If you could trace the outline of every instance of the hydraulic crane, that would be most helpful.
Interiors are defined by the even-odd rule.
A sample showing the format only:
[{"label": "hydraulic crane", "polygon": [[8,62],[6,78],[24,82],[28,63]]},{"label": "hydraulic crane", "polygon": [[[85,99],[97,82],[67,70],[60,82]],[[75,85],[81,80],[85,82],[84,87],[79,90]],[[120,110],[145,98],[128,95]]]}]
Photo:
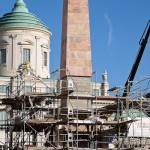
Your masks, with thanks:
[{"label": "hydraulic crane", "polygon": [[140,62],[145,48],[148,41],[149,36],[150,32],[150,20],[149,20],[146,26],[141,38],[139,42],[140,47],[137,55],[133,65],[131,71],[125,84],[125,88],[123,93],[123,97],[126,97],[128,92],[129,92],[132,86],[132,81],[133,81],[135,76]]}]

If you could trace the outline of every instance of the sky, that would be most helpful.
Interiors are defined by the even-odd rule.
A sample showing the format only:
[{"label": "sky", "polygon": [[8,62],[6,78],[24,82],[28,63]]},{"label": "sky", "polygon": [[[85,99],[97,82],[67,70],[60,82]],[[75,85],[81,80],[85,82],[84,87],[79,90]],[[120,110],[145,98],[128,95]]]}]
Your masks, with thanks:
[{"label": "sky", "polygon": [[[150,0],[89,0],[90,29],[91,40],[92,60],[93,72],[96,72],[96,76],[94,77],[96,81],[102,81],[102,73],[106,70],[108,74],[108,80],[110,87],[119,86],[124,86],[125,83],[128,77],[137,54],[139,49],[139,41],[144,31],[145,27],[147,23],[150,18]],[[52,33],[50,48],[51,49],[50,60],[50,73],[54,70],[59,69],[60,65],[61,40],[62,26],[62,6],[63,0],[24,0],[30,12],[33,13],[43,21],[50,29]],[[150,75],[150,58],[150,42],[148,42],[146,46],[145,50],[135,77],[135,81],[145,77]],[[6,13],[11,12],[12,9],[16,0],[0,0],[0,18]]]}]

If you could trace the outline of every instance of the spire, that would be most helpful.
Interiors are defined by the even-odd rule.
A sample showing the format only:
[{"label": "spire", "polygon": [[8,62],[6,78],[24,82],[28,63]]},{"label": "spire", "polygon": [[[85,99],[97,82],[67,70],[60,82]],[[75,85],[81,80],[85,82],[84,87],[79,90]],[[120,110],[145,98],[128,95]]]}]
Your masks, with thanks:
[{"label": "spire", "polygon": [[27,10],[26,5],[23,0],[17,0],[15,4],[14,5],[14,9],[13,7],[12,12],[23,12],[28,13],[28,8]]}]

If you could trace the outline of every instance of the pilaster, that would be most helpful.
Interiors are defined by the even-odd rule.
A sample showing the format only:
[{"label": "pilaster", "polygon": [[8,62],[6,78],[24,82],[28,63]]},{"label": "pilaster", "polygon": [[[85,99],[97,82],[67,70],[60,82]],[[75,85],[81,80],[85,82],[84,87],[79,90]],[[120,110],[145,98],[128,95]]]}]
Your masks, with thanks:
[{"label": "pilaster", "polygon": [[12,38],[12,67],[11,65],[12,69],[17,69],[18,65],[17,67],[17,55],[18,57],[17,52],[17,43],[16,45],[17,41],[16,43],[17,39],[17,35],[16,34],[14,35],[9,36]]},{"label": "pilaster", "polygon": [[[38,71],[40,66],[38,65],[39,64],[39,59],[38,59],[38,56],[40,56],[41,55],[41,51],[40,51],[41,48],[39,43],[40,37],[39,36],[35,36],[35,39],[36,39],[36,51],[35,51],[35,59],[37,59],[35,60],[35,74],[37,76],[38,75]],[[42,56],[41,56],[42,57]],[[41,59],[42,59],[42,58]]]}]

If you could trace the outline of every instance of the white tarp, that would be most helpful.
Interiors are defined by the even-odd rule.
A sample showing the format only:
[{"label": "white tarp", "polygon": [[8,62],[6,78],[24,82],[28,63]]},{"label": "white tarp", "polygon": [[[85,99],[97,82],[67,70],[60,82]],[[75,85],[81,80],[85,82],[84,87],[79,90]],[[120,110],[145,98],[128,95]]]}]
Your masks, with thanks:
[{"label": "white tarp", "polygon": [[[128,136],[131,137],[150,137],[150,118],[142,118],[138,117],[140,118],[136,118],[134,119],[139,120],[132,123],[130,123],[132,124],[128,126],[130,127],[129,130]],[[128,118],[129,120],[132,118]]]}]

